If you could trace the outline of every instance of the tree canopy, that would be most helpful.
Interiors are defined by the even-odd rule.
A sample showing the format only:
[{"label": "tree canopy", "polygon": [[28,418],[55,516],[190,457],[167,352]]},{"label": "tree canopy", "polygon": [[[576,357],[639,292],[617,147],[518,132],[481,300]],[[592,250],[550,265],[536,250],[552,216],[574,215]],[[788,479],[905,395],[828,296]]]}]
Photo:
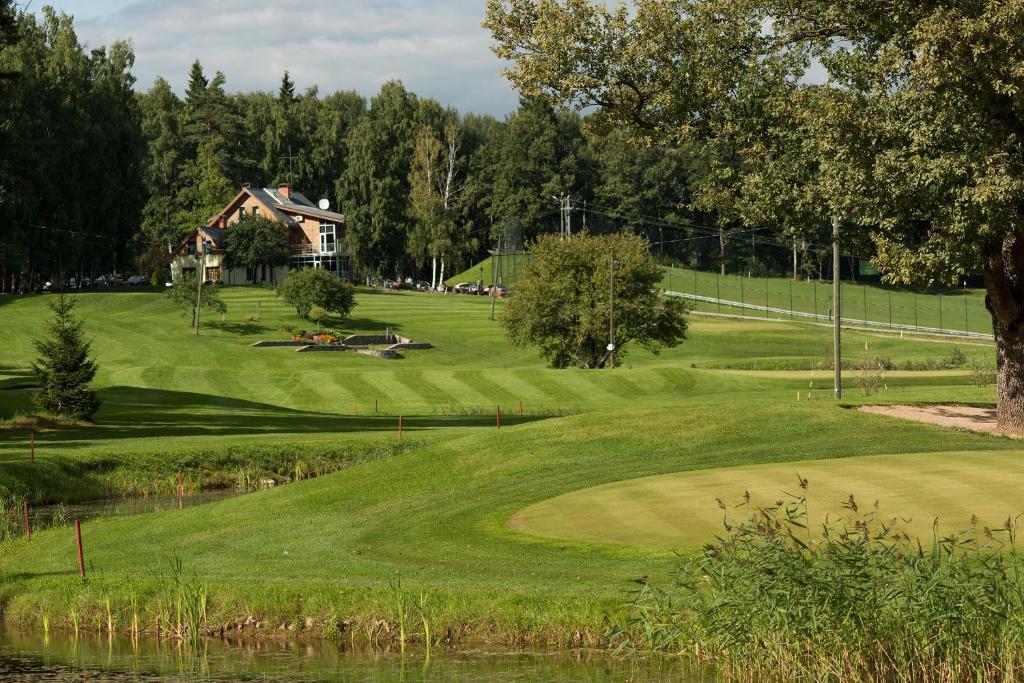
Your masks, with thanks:
[{"label": "tree canopy", "polygon": [[662,269],[653,258],[646,240],[628,233],[598,236],[581,233],[567,240],[555,235],[540,236],[531,246],[530,251],[534,258],[530,260],[513,296],[506,303],[501,321],[510,341],[521,346],[535,346],[552,367],[596,368],[622,361],[628,345],[634,342],[655,353],[663,346],[674,347],[684,339],[687,328],[685,303],[679,299],[661,297],[656,285],[662,278]]},{"label": "tree canopy", "polygon": [[[581,0],[566,3],[488,0],[487,24],[497,41],[496,54],[514,61],[508,75],[519,88],[580,106],[596,106],[595,125],[627,127],[638,139],[666,142],[692,138],[723,147],[737,156],[725,195],[713,204],[727,207],[748,224],[767,217],[780,227],[833,214],[842,218],[849,236],[869,243],[887,280],[898,283],[953,284],[971,271],[984,274],[997,345],[999,425],[1005,432],[1024,433],[1024,202],[1024,102],[1019,95],[1024,87],[1024,5],[1018,2],[838,3],[821,0],[795,3],[788,0],[642,0],[614,9]],[[816,63],[828,74],[826,84],[807,77]]]},{"label": "tree canopy", "polygon": [[249,214],[230,226],[226,233],[225,240],[226,264],[229,268],[237,266],[259,270],[258,279],[262,282],[267,281],[269,268],[269,278],[273,279],[274,268],[288,265],[290,250],[287,228],[279,222],[261,215]]},{"label": "tree canopy", "polygon": [[284,302],[294,307],[298,316],[307,319],[315,319],[322,325],[324,314],[332,314],[342,319],[348,316],[355,305],[353,287],[333,274],[321,269],[307,268],[292,273],[278,289],[279,295]]}]

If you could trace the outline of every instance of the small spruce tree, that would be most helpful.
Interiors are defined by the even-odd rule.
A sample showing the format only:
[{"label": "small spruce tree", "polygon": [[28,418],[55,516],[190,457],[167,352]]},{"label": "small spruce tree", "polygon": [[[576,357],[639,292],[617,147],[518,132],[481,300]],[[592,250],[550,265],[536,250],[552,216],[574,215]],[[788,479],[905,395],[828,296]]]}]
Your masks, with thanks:
[{"label": "small spruce tree", "polygon": [[49,413],[79,419],[89,419],[98,410],[100,403],[95,393],[89,386],[97,371],[96,361],[90,357],[91,344],[83,338],[84,323],[73,314],[75,300],[60,295],[49,305],[55,316],[46,326],[47,338],[34,341],[39,357],[33,365],[33,370],[42,386],[42,391],[33,396],[36,406]]}]

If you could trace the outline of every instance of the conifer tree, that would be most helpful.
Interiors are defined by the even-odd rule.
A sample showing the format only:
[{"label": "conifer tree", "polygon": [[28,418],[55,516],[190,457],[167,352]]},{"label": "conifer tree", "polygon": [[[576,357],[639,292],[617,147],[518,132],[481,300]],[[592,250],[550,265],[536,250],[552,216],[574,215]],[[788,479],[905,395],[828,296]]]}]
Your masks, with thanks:
[{"label": "conifer tree", "polygon": [[47,338],[34,341],[39,356],[32,368],[42,386],[42,391],[33,396],[36,406],[49,413],[79,419],[89,419],[98,410],[100,403],[95,393],[89,386],[97,371],[96,361],[90,357],[91,344],[83,338],[84,323],[73,314],[75,300],[61,295],[49,305],[55,316],[46,326]]}]

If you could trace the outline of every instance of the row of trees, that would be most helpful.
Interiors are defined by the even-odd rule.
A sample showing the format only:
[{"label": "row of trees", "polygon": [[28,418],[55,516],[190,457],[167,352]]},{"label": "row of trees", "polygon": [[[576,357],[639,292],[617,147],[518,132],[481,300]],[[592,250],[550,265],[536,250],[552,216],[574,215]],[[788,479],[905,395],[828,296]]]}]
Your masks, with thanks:
[{"label": "row of trees", "polygon": [[[748,267],[748,235],[728,190],[738,159],[732,148],[683,137],[637,147],[626,126],[594,126],[578,114],[558,109],[548,96],[527,96],[507,119],[459,112],[411,92],[397,82],[386,83],[370,101],[349,90],[322,96],[315,86],[300,92],[286,72],[276,92],[230,93],[226,76],[193,63],[181,97],[161,77],[144,93],[133,93],[132,50],[126,42],[88,52],[80,45],[69,17],[53,12],[15,15],[8,0],[0,0],[4,27],[0,41],[0,70],[14,75],[0,81],[0,134],[5,152],[0,165],[0,290],[31,289],[47,279],[120,270],[160,271],[165,265],[169,246],[217,212],[245,182],[264,187],[287,181],[315,200],[326,197],[348,217],[346,248],[362,275],[424,274],[434,280],[463,266],[501,236],[514,246],[560,226],[558,195],[571,195],[576,210],[571,217],[575,229],[640,231],[679,260],[736,270]],[[783,224],[768,215],[760,222],[759,243],[823,244],[821,216],[799,215]],[[775,256],[774,268],[785,267],[785,256]]]},{"label": "row of trees", "polygon": [[76,274],[84,269],[109,271],[117,264],[127,264],[135,257],[140,213],[147,193],[140,170],[146,144],[141,131],[141,115],[131,72],[134,57],[129,44],[121,42],[87,52],[79,45],[69,17],[44,7],[41,16],[14,13],[10,0],[0,0],[0,157],[0,290],[30,289],[57,273]]}]

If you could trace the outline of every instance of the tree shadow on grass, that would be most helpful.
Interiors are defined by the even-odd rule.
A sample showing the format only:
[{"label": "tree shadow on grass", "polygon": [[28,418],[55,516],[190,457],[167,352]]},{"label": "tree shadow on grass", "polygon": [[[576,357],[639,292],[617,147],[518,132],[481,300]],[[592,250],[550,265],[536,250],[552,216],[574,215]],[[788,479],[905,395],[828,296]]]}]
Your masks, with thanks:
[{"label": "tree shadow on grass", "polygon": [[242,335],[254,335],[266,333],[273,329],[269,326],[252,321],[230,322],[220,321],[204,322],[202,326],[231,334]]},{"label": "tree shadow on grass", "polygon": [[0,364],[0,390],[9,389],[22,389],[37,385],[35,373],[27,366],[19,366]]},{"label": "tree shadow on grass", "polygon": [[[287,434],[302,437],[326,433],[363,432],[396,433],[398,416],[394,415],[346,415],[303,411],[239,399],[196,393],[121,386],[102,389],[98,393],[103,405],[93,425],[55,429],[39,436],[48,449],[71,449],[102,444],[117,447],[117,440],[142,438],[243,436],[251,439],[262,435]],[[403,417],[403,430],[408,433],[444,427],[486,427],[495,425],[495,416],[449,416],[428,415]],[[21,450],[28,435],[20,430],[0,431],[0,449]],[[545,419],[541,416],[502,416],[502,424],[508,426]]]}]

